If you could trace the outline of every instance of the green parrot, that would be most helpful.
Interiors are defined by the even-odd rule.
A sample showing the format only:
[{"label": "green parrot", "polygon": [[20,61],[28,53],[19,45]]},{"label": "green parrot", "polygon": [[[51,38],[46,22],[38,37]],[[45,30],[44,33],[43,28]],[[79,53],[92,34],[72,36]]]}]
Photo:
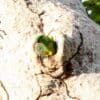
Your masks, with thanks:
[{"label": "green parrot", "polygon": [[55,41],[54,42],[53,38],[49,38],[48,36],[47,36],[42,35],[38,36],[36,40],[37,40],[35,46],[35,50],[37,54],[38,55],[42,57],[48,57],[54,55],[57,51],[57,45]]}]

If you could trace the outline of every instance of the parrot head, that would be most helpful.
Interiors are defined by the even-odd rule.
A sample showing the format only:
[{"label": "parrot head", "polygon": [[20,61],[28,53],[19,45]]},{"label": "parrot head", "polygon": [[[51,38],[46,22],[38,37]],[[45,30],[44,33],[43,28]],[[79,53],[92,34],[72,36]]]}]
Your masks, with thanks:
[{"label": "parrot head", "polygon": [[42,57],[48,57],[53,55],[56,54],[57,50],[57,44],[53,39],[48,37],[48,36],[41,35],[37,37],[35,47],[36,54]]}]

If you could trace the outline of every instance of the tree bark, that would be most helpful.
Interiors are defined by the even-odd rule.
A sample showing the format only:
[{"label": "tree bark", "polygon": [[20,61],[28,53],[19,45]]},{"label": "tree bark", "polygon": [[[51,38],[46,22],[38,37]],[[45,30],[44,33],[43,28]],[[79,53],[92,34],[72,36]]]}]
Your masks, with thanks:
[{"label": "tree bark", "polygon": [[[99,61],[100,57],[99,50],[99,45],[97,46],[99,40],[100,27],[95,24],[91,19],[89,19],[84,8],[79,0],[0,0],[0,100],[99,100],[100,96],[100,69],[99,65],[100,65]],[[42,58],[36,54],[34,47],[36,43],[36,37],[39,35],[46,35],[53,38],[57,44],[57,52],[54,56],[46,57]]]}]

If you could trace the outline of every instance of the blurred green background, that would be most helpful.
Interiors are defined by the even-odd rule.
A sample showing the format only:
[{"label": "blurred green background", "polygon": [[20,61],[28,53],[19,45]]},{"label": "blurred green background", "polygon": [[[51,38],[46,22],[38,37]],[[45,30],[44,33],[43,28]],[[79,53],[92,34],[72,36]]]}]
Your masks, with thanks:
[{"label": "blurred green background", "polygon": [[85,7],[89,17],[94,20],[94,21],[100,25],[100,0],[82,0],[82,2]]}]

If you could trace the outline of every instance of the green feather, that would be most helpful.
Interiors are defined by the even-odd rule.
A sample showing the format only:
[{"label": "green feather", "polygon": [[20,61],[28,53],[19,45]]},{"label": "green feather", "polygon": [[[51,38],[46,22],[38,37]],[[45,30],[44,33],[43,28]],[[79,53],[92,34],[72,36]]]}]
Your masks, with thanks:
[{"label": "green feather", "polygon": [[57,51],[57,45],[55,41],[47,36],[41,35],[37,37],[37,40],[38,46],[36,46],[37,49],[35,50],[39,53],[36,54],[43,56],[49,56],[54,55]]}]

